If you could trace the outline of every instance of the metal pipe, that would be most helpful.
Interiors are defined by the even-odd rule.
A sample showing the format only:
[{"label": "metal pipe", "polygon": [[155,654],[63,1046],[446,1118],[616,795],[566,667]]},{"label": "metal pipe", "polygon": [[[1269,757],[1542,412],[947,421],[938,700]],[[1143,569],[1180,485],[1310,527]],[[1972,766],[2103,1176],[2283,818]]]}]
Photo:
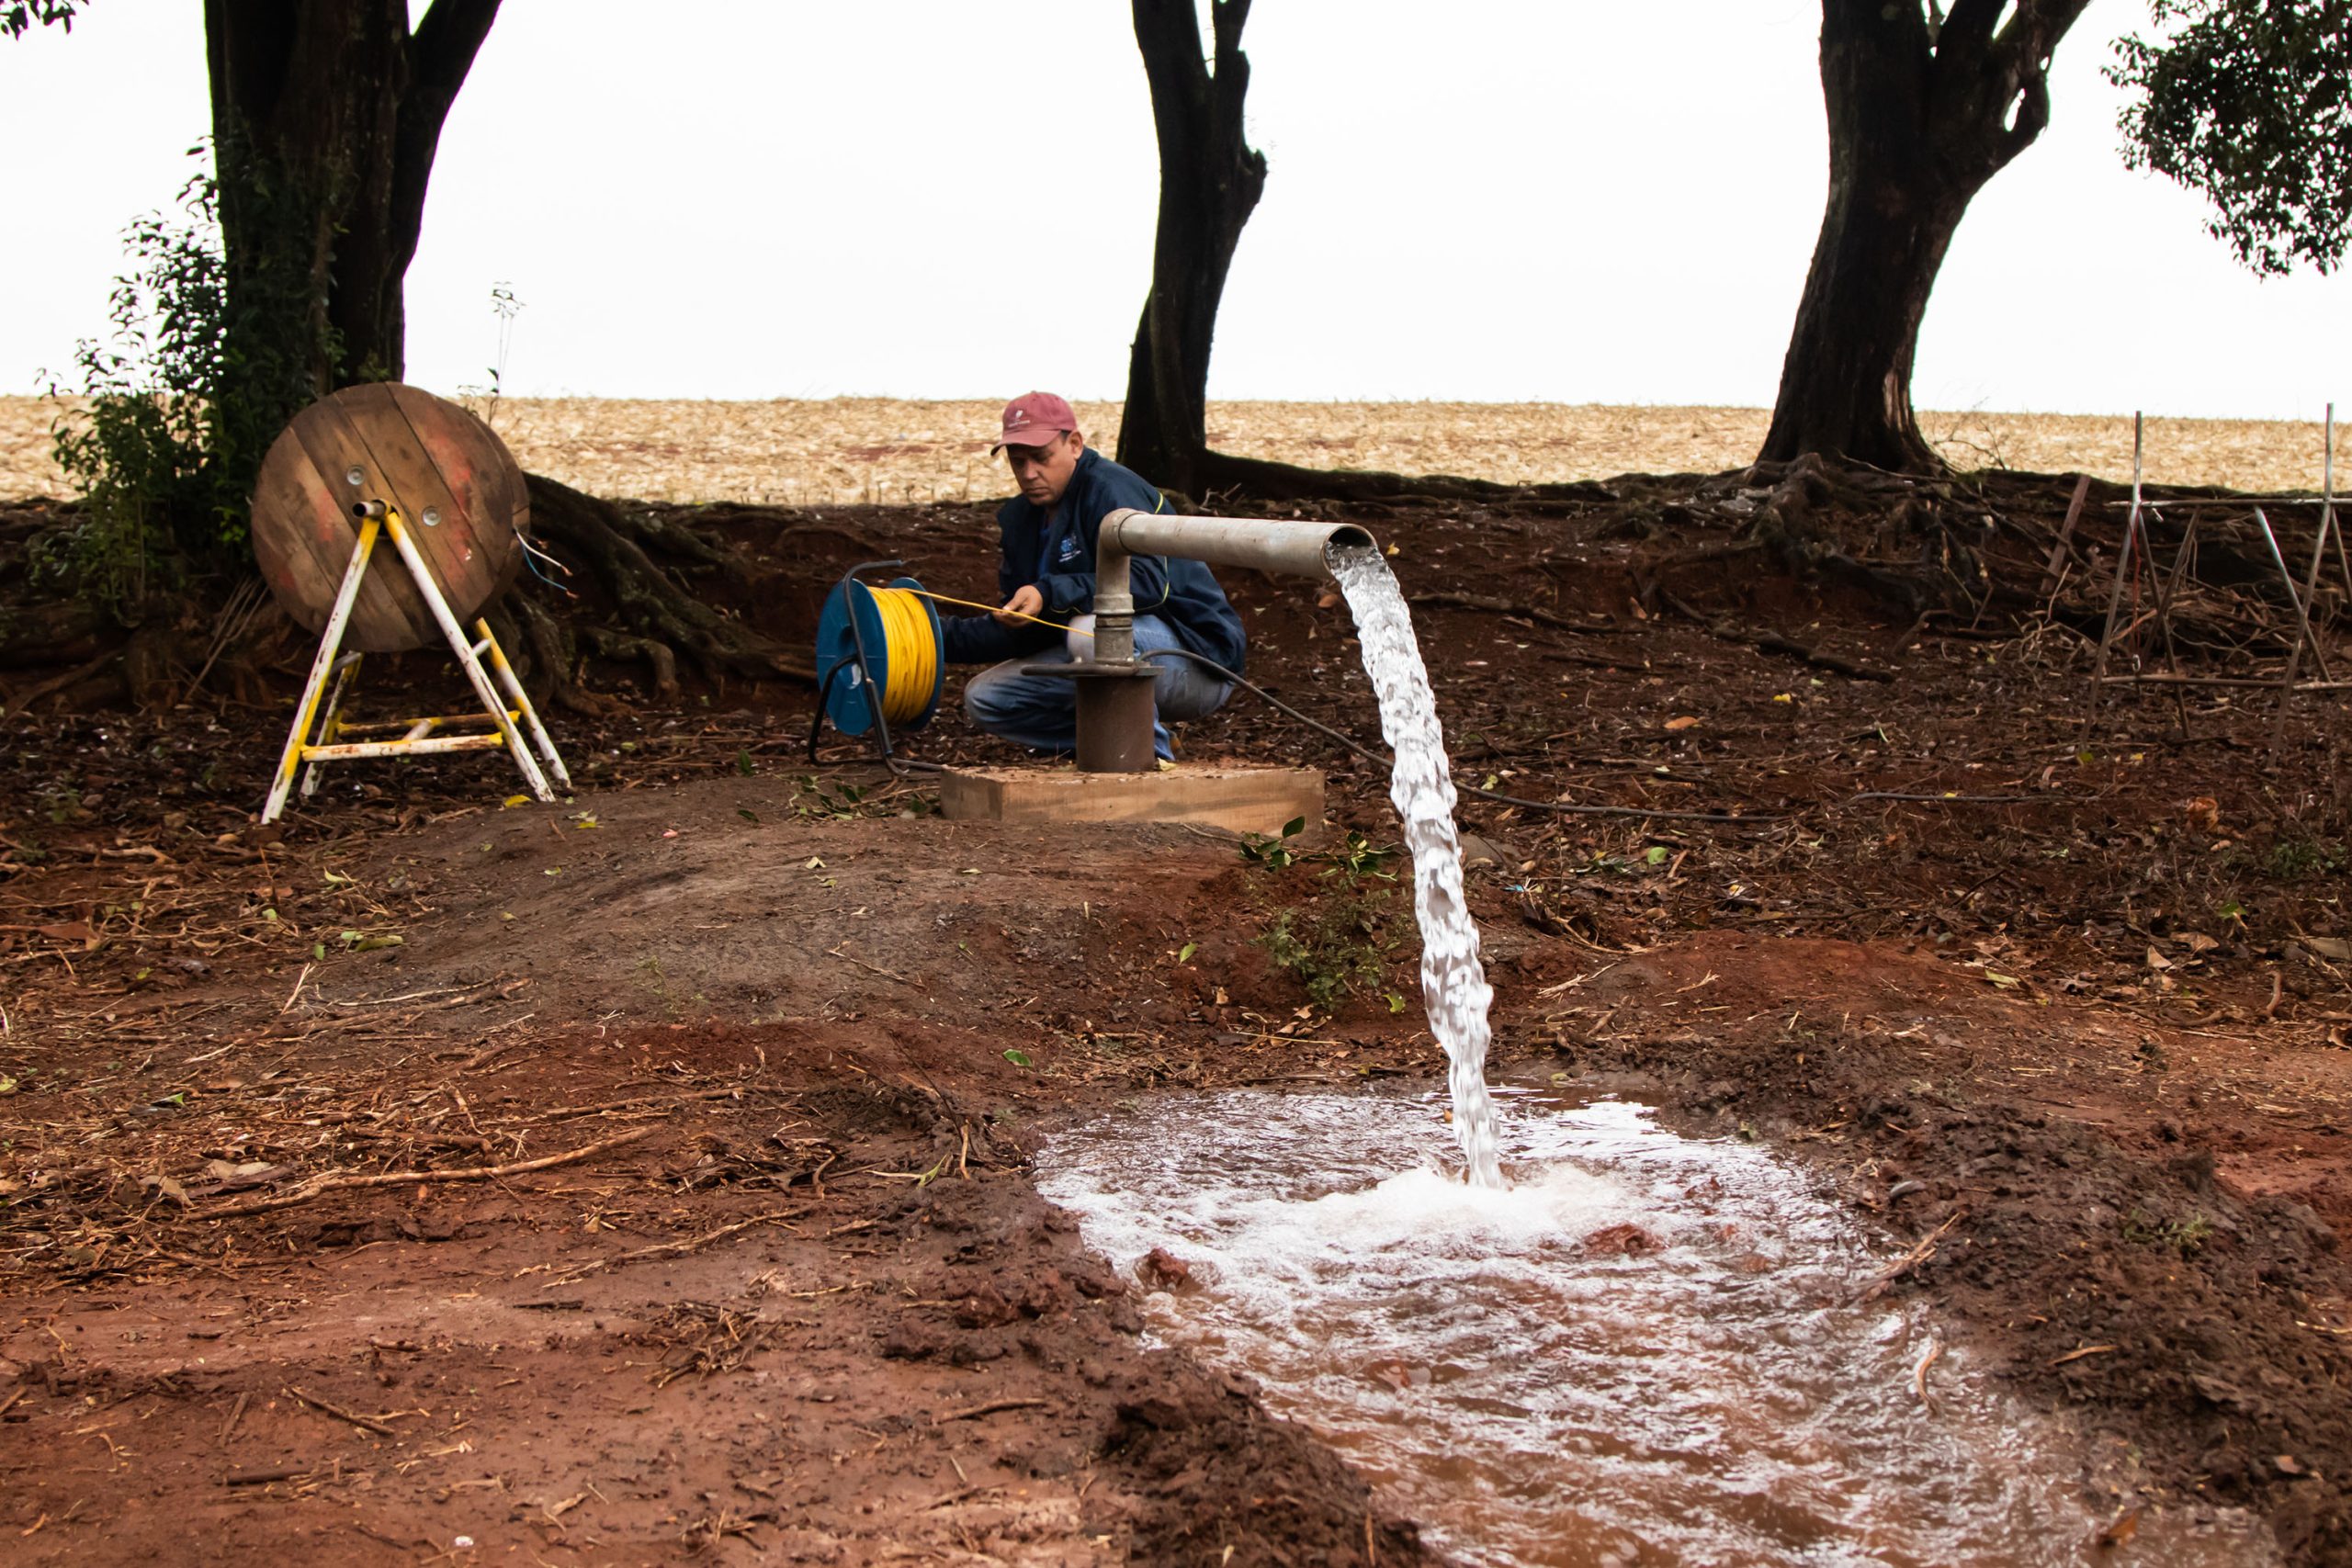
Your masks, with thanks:
[{"label": "metal pipe", "polygon": [[1135,555],[1163,556],[1331,580],[1329,552],[1335,547],[1377,548],[1371,533],[1354,525],[1156,513],[1125,508],[1105,516],[1098,535],[1095,567],[1095,660],[1107,664],[1134,661],[1130,558]]}]

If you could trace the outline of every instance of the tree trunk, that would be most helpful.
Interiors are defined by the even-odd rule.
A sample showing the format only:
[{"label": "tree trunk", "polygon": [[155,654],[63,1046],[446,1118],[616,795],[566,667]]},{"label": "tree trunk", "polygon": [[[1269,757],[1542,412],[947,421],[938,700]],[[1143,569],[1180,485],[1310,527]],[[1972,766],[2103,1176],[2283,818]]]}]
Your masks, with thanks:
[{"label": "tree trunk", "polygon": [[1196,495],[1204,493],[1205,390],[1217,309],[1242,229],[1262,193],[1267,169],[1265,157],[1247,144],[1243,121],[1249,67],[1239,43],[1250,0],[1212,0],[1215,71],[1204,59],[1193,0],[1132,0],[1135,28],[1150,86],[1161,170],[1152,282],[1134,341],[1117,458],[1163,487]]},{"label": "tree trunk", "polygon": [[1830,143],[1830,182],[1824,220],[1795,321],[1772,420],[1759,460],[1788,461],[1805,452],[1904,472],[1937,472],[1942,465],[1917,429],[1910,386],[1919,331],[1939,270],[1967,205],[1989,179],[2036,139],[2048,121],[2047,73],[2052,52],[2088,0],[2019,0],[2007,25],[1996,27],[2007,0],[1957,0],[1947,18],[1931,0],[1825,0],[1820,55]]},{"label": "tree trunk", "polygon": [[442,124],[497,13],[499,0],[435,0],[412,36],[407,0],[206,0],[205,13],[221,229],[227,263],[230,325],[245,362],[284,367],[311,398],[358,380],[399,378],[404,370],[403,278],[416,248],[426,188]]}]

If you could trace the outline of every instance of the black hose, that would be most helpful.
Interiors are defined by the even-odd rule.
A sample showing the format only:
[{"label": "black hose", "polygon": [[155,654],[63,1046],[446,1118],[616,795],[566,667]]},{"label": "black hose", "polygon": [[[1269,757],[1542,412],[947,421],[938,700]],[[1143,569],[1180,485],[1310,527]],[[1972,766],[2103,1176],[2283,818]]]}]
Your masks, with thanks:
[{"label": "black hose", "polygon": [[[1476,786],[1457,784],[1456,791],[1519,807],[1566,815],[1604,816],[1744,824],[1784,820],[1773,813],[1747,815],[1532,800]],[[1333,739],[1355,753],[1386,769],[1394,766],[1393,755],[1371,749],[1342,731],[1298,711],[1238,673],[1189,649],[1172,649],[1138,652],[1139,659],[1172,656],[1190,660],[1250,692],[1283,714]]]}]

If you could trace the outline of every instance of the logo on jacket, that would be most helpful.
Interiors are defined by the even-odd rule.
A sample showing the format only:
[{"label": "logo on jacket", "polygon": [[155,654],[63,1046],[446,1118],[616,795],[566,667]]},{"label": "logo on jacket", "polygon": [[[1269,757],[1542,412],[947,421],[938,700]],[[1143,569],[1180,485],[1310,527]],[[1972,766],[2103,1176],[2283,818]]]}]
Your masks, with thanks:
[{"label": "logo on jacket", "polygon": [[1057,558],[1059,563],[1069,563],[1079,558],[1080,552],[1080,542],[1075,538],[1066,538],[1060,544],[1057,549]]}]

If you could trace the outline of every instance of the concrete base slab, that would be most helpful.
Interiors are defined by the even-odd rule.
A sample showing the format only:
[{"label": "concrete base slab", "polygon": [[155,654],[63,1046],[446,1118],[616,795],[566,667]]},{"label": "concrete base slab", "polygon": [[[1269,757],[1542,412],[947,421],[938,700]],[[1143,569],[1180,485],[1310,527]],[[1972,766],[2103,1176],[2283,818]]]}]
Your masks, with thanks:
[{"label": "concrete base slab", "polygon": [[1244,767],[1186,766],[1144,774],[1080,773],[1071,767],[1035,766],[946,770],[942,775],[942,813],[949,818],[1030,822],[1181,822],[1222,828],[1236,832],[1276,835],[1294,818],[1304,818],[1310,830],[1321,824],[1326,780],[1320,770]]}]

